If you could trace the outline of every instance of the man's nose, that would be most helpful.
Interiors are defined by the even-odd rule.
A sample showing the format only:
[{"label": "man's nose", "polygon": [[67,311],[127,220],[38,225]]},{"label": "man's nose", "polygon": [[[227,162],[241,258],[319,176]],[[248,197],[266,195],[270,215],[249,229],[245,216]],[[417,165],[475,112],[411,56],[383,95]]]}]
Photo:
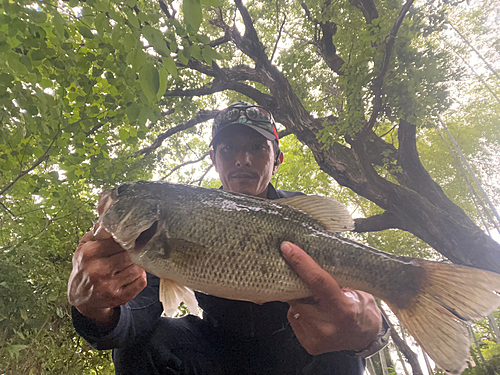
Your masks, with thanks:
[{"label": "man's nose", "polygon": [[238,167],[245,166],[251,166],[252,161],[252,157],[251,153],[247,150],[241,150],[237,153],[235,162]]}]

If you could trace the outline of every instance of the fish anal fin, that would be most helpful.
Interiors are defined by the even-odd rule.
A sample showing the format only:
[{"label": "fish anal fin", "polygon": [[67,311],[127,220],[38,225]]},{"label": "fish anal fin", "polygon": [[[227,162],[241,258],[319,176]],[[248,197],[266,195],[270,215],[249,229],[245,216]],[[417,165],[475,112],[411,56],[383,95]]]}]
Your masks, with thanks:
[{"label": "fish anal fin", "polygon": [[313,217],[317,220],[328,230],[336,232],[345,231],[349,231],[354,229],[354,221],[345,206],[341,203],[334,199],[327,197],[312,195],[308,196],[300,195],[295,197],[278,199],[275,202],[293,207]]},{"label": "fish anal fin", "polygon": [[466,361],[469,357],[470,340],[466,326],[474,320],[481,319],[490,314],[500,303],[500,274],[467,267],[418,259],[414,261],[424,268],[426,272],[426,278],[419,291],[411,301],[407,304],[408,308],[400,308],[395,304],[386,302],[402,324],[415,339],[426,353],[433,359],[436,365],[450,374],[460,374],[466,366]]},{"label": "fish anal fin", "polygon": [[193,315],[198,313],[198,304],[194,294],[193,290],[185,286],[181,285],[170,279],[162,278],[160,281],[159,298],[163,305],[164,311],[167,316],[171,317],[176,311],[182,301]]}]

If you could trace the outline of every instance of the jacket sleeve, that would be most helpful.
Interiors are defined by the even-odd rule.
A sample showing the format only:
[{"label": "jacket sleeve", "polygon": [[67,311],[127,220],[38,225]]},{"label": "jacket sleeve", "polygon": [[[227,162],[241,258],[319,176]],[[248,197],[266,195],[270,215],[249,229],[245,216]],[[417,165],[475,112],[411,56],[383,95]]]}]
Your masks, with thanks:
[{"label": "jacket sleeve", "polygon": [[79,313],[75,307],[72,307],[72,313],[73,325],[77,333],[85,339],[93,348],[101,350],[109,349],[122,348],[133,345],[150,334],[163,311],[163,307],[159,299],[159,278],[151,274],[147,273],[147,286],[132,300],[124,305],[115,308],[119,310],[119,319],[115,328],[110,332],[103,332],[93,321]]}]

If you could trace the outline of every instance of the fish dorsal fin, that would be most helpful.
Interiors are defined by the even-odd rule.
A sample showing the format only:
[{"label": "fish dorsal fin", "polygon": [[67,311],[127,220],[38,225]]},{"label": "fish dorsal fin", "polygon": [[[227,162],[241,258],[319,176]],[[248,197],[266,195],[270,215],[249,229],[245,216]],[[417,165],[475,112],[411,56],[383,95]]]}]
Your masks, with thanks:
[{"label": "fish dorsal fin", "polygon": [[354,230],[354,221],[345,206],[341,203],[334,199],[327,197],[312,195],[300,195],[295,197],[279,199],[275,201],[281,204],[285,204],[295,208],[313,217],[317,220],[327,229],[336,232]]},{"label": "fish dorsal fin", "polygon": [[183,302],[192,314],[196,315],[198,312],[198,304],[192,289],[178,284],[174,280],[163,278],[160,281],[159,298],[163,305],[165,314],[170,317],[175,313],[180,303]]}]

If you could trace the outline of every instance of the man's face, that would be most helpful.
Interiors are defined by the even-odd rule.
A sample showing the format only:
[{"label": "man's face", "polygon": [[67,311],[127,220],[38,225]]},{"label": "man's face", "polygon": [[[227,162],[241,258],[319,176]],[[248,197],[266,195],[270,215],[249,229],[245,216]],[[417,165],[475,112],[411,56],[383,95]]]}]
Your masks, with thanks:
[{"label": "man's face", "polygon": [[274,172],[277,170],[279,163],[275,167],[273,144],[263,136],[249,127],[242,125],[231,125],[219,132],[216,150],[210,152],[213,165],[218,173],[224,189],[229,191],[266,198],[267,194],[268,185]]}]

